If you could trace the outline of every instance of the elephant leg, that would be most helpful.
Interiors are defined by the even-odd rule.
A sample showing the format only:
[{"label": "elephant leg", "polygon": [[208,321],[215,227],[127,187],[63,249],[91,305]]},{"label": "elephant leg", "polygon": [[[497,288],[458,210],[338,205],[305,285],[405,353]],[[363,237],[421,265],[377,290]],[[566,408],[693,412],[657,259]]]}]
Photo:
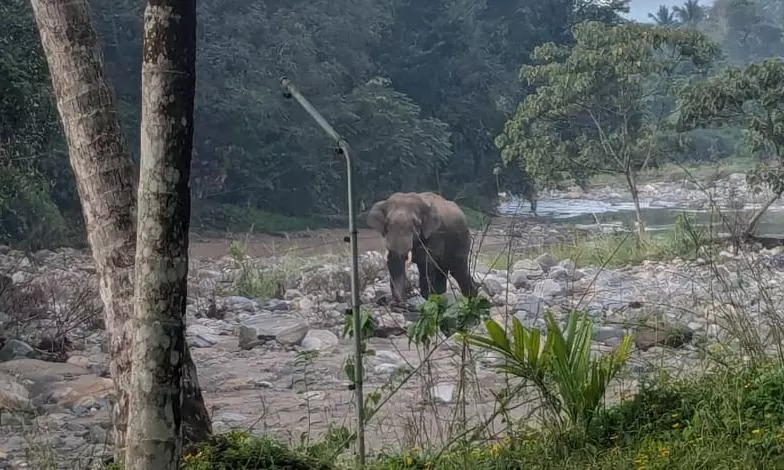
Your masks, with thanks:
[{"label": "elephant leg", "polygon": [[431,292],[441,295],[445,293],[447,289],[447,281],[448,273],[443,268],[438,265],[431,263],[429,267],[432,273],[429,277],[430,277],[431,281]]},{"label": "elephant leg", "polygon": [[477,286],[472,277],[470,272],[468,260],[466,259],[456,259],[451,267],[450,273],[455,279],[463,296],[471,297],[477,294]]},{"label": "elephant leg", "polygon": [[427,299],[430,293],[432,284],[430,278],[429,273],[430,269],[426,260],[420,257],[416,261],[418,271],[419,287],[420,294],[423,298]]},{"label": "elephant leg", "polygon": [[390,284],[392,295],[394,302],[401,304],[405,302],[407,287],[407,278],[405,268],[406,256],[390,251],[388,251],[387,258],[387,265],[390,277]]},{"label": "elephant leg", "polygon": [[427,300],[430,294],[445,294],[447,287],[447,273],[438,265],[432,260],[423,260],[418,263],[418,268],[420,272],[419,278],[420,290],[420,295]]}]

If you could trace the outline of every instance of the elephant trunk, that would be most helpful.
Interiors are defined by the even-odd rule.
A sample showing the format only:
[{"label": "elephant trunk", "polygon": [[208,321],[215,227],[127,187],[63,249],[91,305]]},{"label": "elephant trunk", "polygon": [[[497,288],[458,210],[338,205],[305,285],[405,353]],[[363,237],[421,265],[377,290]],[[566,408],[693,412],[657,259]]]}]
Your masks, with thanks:
[{"label": "elephant trunk", "polygon": [[406,298],[407,287],[406,264],[407,254],[400,254],[390,250],[387,255],[387,265],[390,276],[390,281],[392,293],[394,301],[401,304],[405,302]]},{"label": "elephant trunk", "polygon": [[412,230],[407,228],[403,231],[397,232],[390,232],[386,237],[387,250],[390,252],[395,253],[401,256],[405,256],[413,249],[413,237]]}]

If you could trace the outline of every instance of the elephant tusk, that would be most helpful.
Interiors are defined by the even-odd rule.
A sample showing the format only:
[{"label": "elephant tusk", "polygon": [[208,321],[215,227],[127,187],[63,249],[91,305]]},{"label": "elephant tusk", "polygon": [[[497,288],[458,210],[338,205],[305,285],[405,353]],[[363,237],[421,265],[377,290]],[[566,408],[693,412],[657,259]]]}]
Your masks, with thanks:
[{"label": "elephant tusk", "polygon": [[[410,249],[407,253],[405,261],[405,268],[407,269],[411,266],[412,260],[412,252]],[[385,250],[384,258],[385,257],[386,258],[389,254],[389,250]]]}]

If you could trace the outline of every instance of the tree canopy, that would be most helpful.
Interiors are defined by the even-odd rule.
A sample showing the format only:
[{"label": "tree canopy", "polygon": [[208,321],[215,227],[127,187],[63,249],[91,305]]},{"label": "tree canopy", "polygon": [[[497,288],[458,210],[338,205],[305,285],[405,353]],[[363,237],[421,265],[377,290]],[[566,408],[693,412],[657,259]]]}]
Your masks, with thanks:
[{"label": "tree canopy", "polygon": [[[683,62],[670,71],[666,86],[653,85],[650,67],[661,66],[664,56],[631,51],[652,38],[652,29],[623,20],[629,1],[594,2],[587,0],[435,0],[431,2],[354,0],[269,2],[207,0],[198,4],[197,86],[192,184],[195,226],[228,229],[236,216],[257,211],[307,218],[345,216],[344,164],[333,152],[333,145],[307,117],[283,98],[278,79],[287,75],[341,134],[345,135],[356,150],[358,197],[364,207],[394,191],[433,190],[466,206],[489,209],[499,189],[534,197],[536,183],[555,180],[555,173],[543,179],[543,167],[502,156],[494,141],[509,120],[520,121],[519,103],[529,108],[543,83],[520,76],[520,68],[569,56],[572,45],[587,51],[576,34],[588,35],[591,28],[606,27],[629,42],[619,55],[591,59],[609,85],[640,86],[645,99],[635,99],[637,146],[656,128],[661,161],[703,161],[752,152],[741,143],[741,123],[719,132],[714,125],[681,131],[671,126],[679,86],[696,74],[718,73],[729,65],[741,67],[784,52],[781,6],[773,0],[717,0],[710,6],[691,0],[675,8],[652,12],[652,21],[684,40],[698,30],[717,43],[725,55],[708,72]],[[0,161],[4,169],[0,184],[0,242],[60,243],[69,235],[65,218],[80,218],[78,203],[29,2],[9,0],[0,5],[3,51],[0,57]],[[96,0],[90,3],[105,58],[105,65],[121,109],[123,125],[135,158],[138,162],[139,134],[142,4],[128,0]],[[595,152],[607,142],[591,141],[589,113],[576,118],[571,136],[539,118],[538,128],[554,132],[548,145],[571,142],[569,152]],[[572,167],[569,173],[582,179],[615,163],[610,159],[582,174]],[[586,76],[588,63],[561,78],[566,83]],[[572,98],[590,89],[590,83],[578,83]],[[607,104],[596,100],[583,102],[582,107]],[[635,57],[653,57],[637,67]],[[539,59],[531,58],[539,45]]]},{"label": "tree canopy", "polygon": [[584,22],[574,27],[573,34],[575,41],[573,45],[544,44],[534,50],[531,58],[541,64],[524,66],[520,74],[530,86],[536,86],[536,91],[526,97],[496,142],[506,162],[518,161],[538,184],[550,186],[563,182],[565,178],[585,185],[589,177],[599,173],[620,174],[625,176],[639,213],[636,184],[637,173],[646,167],[655,165],[660,151],[661,130],[666,124],[667,113],[661,108],[667,105],[659,98],[674,89],[673,73],[687,58],[697,69],[706,69],[718,54],[718,48],[701,33],[690,29],[666,29],[643,25],[608,26],[597,22]]}]

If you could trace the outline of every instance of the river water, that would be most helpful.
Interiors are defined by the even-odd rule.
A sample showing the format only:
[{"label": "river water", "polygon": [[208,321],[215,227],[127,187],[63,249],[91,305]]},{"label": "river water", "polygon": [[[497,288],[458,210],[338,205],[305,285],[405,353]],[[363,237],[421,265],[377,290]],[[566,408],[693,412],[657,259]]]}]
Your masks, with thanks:
[{"label": "river water", "polygon": [[[547,199],[538,201],[537,208],[537,217],[543,220],[548,220],[571,224],[579,228],[597,228],[596,221],[600,222],[604,230],[609,231],[625,227],[632,228],[635,218],[633,202],[624,202],[618,203],[587,199]],[[731,220],[733,215],[747,221],[753,214],[755,207],[748,206],[741,210],[721,209],[721,215],[706,210],[689,208],[681,204],[658,202],[654,206],[646,202],[641,202],[643,217],[648,231],[657,231],[668,230],[672,228],[678,215],[688,213],[695,225],[706,225],[713,223],[719,233],[727,231],[720,228],[721,216]],[[758,235],[784,238],[784,206],[773,206],[766,213],[760,223]],[[527,200],[511,198],[499,205],[499,212],[504,215],[523,217],[533,217]]]}]

